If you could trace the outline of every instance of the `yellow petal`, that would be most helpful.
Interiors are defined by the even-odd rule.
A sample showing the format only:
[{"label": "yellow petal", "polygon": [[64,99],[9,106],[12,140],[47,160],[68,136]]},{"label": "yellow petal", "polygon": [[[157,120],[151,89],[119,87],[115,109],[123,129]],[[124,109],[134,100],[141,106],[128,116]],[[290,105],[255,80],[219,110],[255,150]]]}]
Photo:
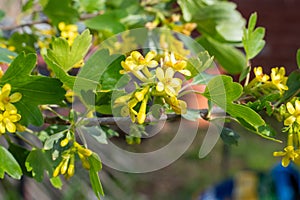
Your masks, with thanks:
[{"label": "yellow petal", "polygon": [[145,57],[146,62],[148,62],[152,60],[157,54],[156,52],[152,50],[153,51],[148,52]]},{"label": "yellow petal", "polygon": [[9,120],[12,122],[16,122],[20,120],[21,119],[21,115],[17,114],[13,115],[11,115],[9,116]]},{"label": "yellow petal", "polygon": [[173,78],[170,83],[169,85],[172,87],[180,87],[182,82],[181,79],[177,78]]},{"label": "yellow petal", "polygon": [[156,90],[159,92],[160,92],[164,91],[164,87],[165,88],[163,83],[162,82],[158,82],[156,86]]},{"label": "yellow petal", "polygon": [[132,69],[126,62],[122,61],[121,64],[122,67],[127,71],[131,71]]},{"label": "yellow petal", "polygon": [[156,77],[157,77],[159,81],[163,81],[164,79],[164,72],[162,68],[158,67],[156,70]]},{"label": "yellow petal", "polygon": [[186,66],[187,65],[186,61],[185,61],[181,60],[183,61],[178,61],[174,66],[175,69],[178,70],[183,70]]},{"label": "yellow petal", "polygon": [[11,91],[11,85],[7,83],[8,84],[5,84],[2,88],[1,92],[2,98],[4,98],[8,97]]},{"label": "yellow petal", "polygon": [[17,102],[22,98],[22,94],[18,92],[14,93],[10,96],[10,102],[13,103]]},{"label": "yellow petal", "polygon": [[284,122],[284,125],[287,126],[291,125],[295,122],[296,118],[293,116],[288,117]]},{"label": "yellow petal", "polygon": [[3,133],[1,134],[5,133],[5,126],[3,122],[0,122],[0,133]]},{"label": "yellow petal", "polygon": [[9,121],[10,122],[6,123],[6,128],[9,132],[13,133],[16,132],[16,128],[15,124]]},{"label": "yellow petal", "polygon": [[286,154],[286,152],[280,151],[278,152],[273,152],[273,156],[278,157],[285,156]]},{"label": "yellow petal", "polygon": [[60,22],[58,25],[58,27],[61,31],[65,29],[65,25],[66,26],[64,22]]},{"label": "yellow petal", "polygon": [[132,58],[137,61],[142,58],[144,57],[137,51],[133,51],[131,54]]},{"label": "yellow petal", "polygon": [[281,161],[283,167],[287,167],[288,166],[290,162],[290,158],[288,156],[284,156],[282,159],[282,163]]},{"label": "yellow petal", "polygon": [[179,70],[180,73],[186,76],[191,76],[191,72],[188,70]]},{"label": "yellow petal", "polygon": [[295,109],[292,104],[293,103],[288,102],[286,105],[286,107],[288,111],[290,114],[294,114],[295,110]]},{"label": "yellow petal", "polygon": [[296,100],[295,103],[295,109],[297,113],[299,112],[300,114],[300,101],[298,100]]},{"label": "yellow petal", "polygon": [[300,124],[300,116],[297,116],[296,119],[297,124],[298,123],[299,126]]},{"label": "yellow petal", "polygon": [[150,68],[155,68],[158,64],[158,62],[154,60],[153,60],[149,62],[148,61],[147,66]]},{"label": "yellow petal", "polygon": [[3,102],[1,100],[0,102],[0,110],[5,110],[5,107]]},{"label": "yellow petal", "polygon": [[17,109],[13,104],[9,103],[8,103],[4,106],[5,108],[5,110],[10,112],[11,113],[17,113]]},{"label": "yellow petal", "polygon": [[175,96],[176,94],[176,92],[174,88],[170,86],[166,86],[165,88],[165,92],[170,96]]},{"label": "yellow petal", "polygon": [[170,66],[169,69],[168,67],[165,73],[165,77],[166,79],[170,79],[173,78],[175,72],[174,71]]}]

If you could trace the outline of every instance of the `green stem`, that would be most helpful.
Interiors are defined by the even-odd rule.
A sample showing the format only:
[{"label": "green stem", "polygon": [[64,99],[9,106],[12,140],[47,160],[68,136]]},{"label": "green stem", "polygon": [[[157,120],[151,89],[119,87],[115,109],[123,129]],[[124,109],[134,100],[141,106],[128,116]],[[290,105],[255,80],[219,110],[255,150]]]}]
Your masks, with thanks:
[{"label": "green stem", "polygon": [[24,137],[18,133],[16,133],[14,134],[26,143],[31,146],[35,148],[39,148],[37,146],[32,143],[32,142],[28,140]]}]

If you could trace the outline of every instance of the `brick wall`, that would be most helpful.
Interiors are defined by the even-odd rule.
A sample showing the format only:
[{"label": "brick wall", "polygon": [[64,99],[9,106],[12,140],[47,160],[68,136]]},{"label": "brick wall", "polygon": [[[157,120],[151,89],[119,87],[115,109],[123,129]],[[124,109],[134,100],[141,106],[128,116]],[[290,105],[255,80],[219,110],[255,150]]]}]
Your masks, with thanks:
[{"label": "brick wall", "polygon": [[288,73],[292,70],[297,68],[296,61],[296,52],[299,47],[300,49],[300,0],[233,0],[233,2],[237,3],[237,9],[241,12],[244,17],[248,19],[251,13],[256,11],[258,14],[258,25],[266,28],[266,45],[262,52],[253,60],[252,65],[254,66],[261,65],[267,68],[278,66],[286,66]]}]

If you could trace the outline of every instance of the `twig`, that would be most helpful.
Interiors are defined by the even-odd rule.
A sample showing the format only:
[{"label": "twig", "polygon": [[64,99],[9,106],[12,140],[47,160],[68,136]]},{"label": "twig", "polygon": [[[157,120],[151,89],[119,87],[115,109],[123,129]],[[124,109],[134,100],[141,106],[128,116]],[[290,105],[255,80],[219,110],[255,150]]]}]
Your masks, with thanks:
[{"label": "twig", "polygon": [[49,20],[42,20],[40,21],[34,21],[29,23],[19,24],[21,25],[8,26],[4,27],[6,26],[0,26],[0,29],[4,31],[12,30],[28,26],[30,26],[38,24],[49,24]]},{"label": "twig", "polygon": [[[111,125],[115,125],[118,123],[131,122],[131,118],[129,117],[116,117],[110,116],[112,117],[108,117],[88,118],[82,118],[82,123],[86,126]],[[164,116],[163,116],[159,119],[157,119],[151,116],[147,116],[145,120],[145,123],[156,122],[166,120],[175,120],[181,118],[181,115],[173,114],[168,114]],[[69,125],[70,123],[58,117],[46,117],[44,121],[45,123],[50,124]],[[209,120],[208,113],[208,109],[199,109],[195,110],[198,111],[202,119]],[[212,114],[215,116],[217,116],[224,113],[224,111],[220,109],[216,108],[217,109],[213,109]]]}]

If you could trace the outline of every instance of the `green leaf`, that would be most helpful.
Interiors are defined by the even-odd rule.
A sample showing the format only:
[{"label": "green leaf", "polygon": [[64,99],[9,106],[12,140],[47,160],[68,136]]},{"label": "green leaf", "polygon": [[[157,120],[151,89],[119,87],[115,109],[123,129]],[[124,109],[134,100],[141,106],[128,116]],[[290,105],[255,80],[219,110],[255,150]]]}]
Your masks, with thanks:
[{"label": "green leaf", "polygon": [[211,38],[207,37],[199,37],[198,42],[208,51],[210,55],[214,56],[215,58],[218,62],[225,70],[231,74],[238,74],[244,70],[247,66],[245,55],[240,51],[232,46],[227,44],[221,43]]},{"label": "green leaf", "polygon": [[44,144],[44,148],[45,150],[49,150],[53,148],[54,143],[57,143],[59,139],[60,140],[64,135],[65,137],[65,131],[61,131],[61,132],[51,135],[45,142]]},{"label": "green leaf", "polygon": [[44,151],[40,149],[33,149],[28,156],[26,160],[25,164],[27,171],[32,173],[33,178],[39,182],[40,182],[43,180],[44,176],[44,171],[52,172],[51,157]]},{"label": "green leaf", "polygon": [[204,51],[199,53],[197,58],[190,58],[188,61],[187,67],[186,68],[190,71],[192,75],[188,78],[190,78],[197,76],[200,73],[211,67],[214,58],[210,56],[208,52],[206,51]]},{"label": "green leaf", "polygon": [[236,9],[236,4],[232,2],[220,1],[194,0],[176,0],[181,8],[183,15],[184,21],[192,21],[197,23],[197,28],[202,35],[208,36],[213,38],[218,41],[225,42],[240,42],[242,38],[243,32],[243,28],[245,24],[245,21],[241,15]]},{"label": "green leaf", "polygon": [[[120,57],[114,58],[114,59],[111,64],[110,64],[102,75],[99,81],[102,90],[111,90],[116,89],[116,87],[124,86],[125,85],[129,82],[129,77],[127,76],[125,76],[119,73],[120,70],[123,69],[121,65],[121,61],[125,60],[125,56],[123,55],[118,56]],[[121,84],[118,82],[122,81],[122,83]],[[123,80],[120,79],[123,77]]]},{"label": "green leaf", "polygon": [[300,68],[300,49],[298,49],[297,52],[296,57],[298,68]]},{"label": "green leaf", "polygon": [[97,172],[101,170],[102,168],[102,163],[99,157],[96,153],[93,153],[92,155],[88,157],[89,165],[90,163],[91,170],[93,170]]},{"label": "green leaf", "polygon": [[59,176],[55,177],[50,178],[50,181],[52,185],[53,186],[58,189],[62,189],[62,185],[63,185],[61,180]]},{"label": "green leaf", "polygon": [[58,0],[49,0],[43,10],[43,12],[46,16],[47,15],[54,25],[56,25],[60,22],[64,22],[68,24],[76,22],[79,17],[79,15],[78,11],[71,6],[71,0],[62,0],[64,1]]},{"label": "green leaf", "polygon": [[75,76],[71,76],[66,72],[57,64],[56,65],[55,61],[48,59],[50,58],[46,55],[43,55],[43,58],[47,64],[53,71],[58,79],[68,87],[71,88],[73,88],[76,78]]},{"label": "green leaf", "polygon": [[273,139],[268,137],[270,134],[265,131],[260,133],[260,127],[267,125],[260,115],[250,108],[246,106],[239,104],[233,102],[238,99],[242,94],[243,88],[239,83],[234,82],[230,76],[221,75],[214,78],[208,83],[204,93],[201,94],[217,105],[223,109],[234,118],[239,122],[246,128],[266,138]]},{"label": "green leaf", "polygon": [[192,84],[195,85],[199,85],[204,84],[206,85],[210,80],[216,76],[217,75],[214,75],[206,73],[199,73],[198,75],[193,78]]},{"label": "green leaf", "polygon": [[47,49],[47,55],[49,59],[53,61],[65,71],[65,72],[70,70],[73,66],[82,60],[87,52],[91,44],[91,41],[92,37],[90,34],[89,30],[87,29],[80,35],[76,37],[71,47],[68,43],[64,38],[54,38],[51,44],[51,49]]},{"label": "green leaf", "polygon": [[113,34],[116,34],[125,31],[125,26],[120,22],[121,16],[119,16],[120,12],[118,12],[108,11],[101,15],[99,15],[93,18],[89,19],[85,21],[85,24],[88,28],[100,31],[107,31]]},{"label": "green leaf", "polygon": [[14,157],[5,147],[1,146],[0,147],[0,178],[4,179],[4,174],[6,173],[10,176],[15,179],[20,179],[22,175],[22,170],[20,166]]},{"label": "green leaf", "polygon": [[12,87],[12,93],[16,92],[20,92],[22,95],[22,99],[15,104],[22,117],[20,122],[24,125],[32,124],[38,126],[42,125],[43,121],[42,115],[37,105],[48,104],[53,104],[60,103],[64,98],[65,90],[61,87],[62,83],[57,79],[41,76],[29,75],[35,66],[36,62],[36,54],[31,54],[25,55],[24,53],[20,53],[14,60],[3,76],[0,81],[0,86],[2,86],[6,83],[9,83]]},{"label": "green leaf", "polygon": [[80,130],[84,132],[84,134],[88,134],[92,136],[96,141],[102,144],[106,144],[108,143],[107,141],[107,137],[106,133],[101,127],[97,126],[94,126],[90,127],[80,127]]},{"label": "green leaf", "polygon": [[26,170],[25,163],[26,159],[30,152],[30,151],[26,149],[19,145],[12,143],[10,143],[9,146],[8,150],[9,150],[16,160],[20,165],[23,174],[29,177],[32,177],[30,173]]},{"label": "green leaf", "polygon": [[105,8],[105,0],[79,0],[81,8],[84,11],[90,13],[97,11],[102,10]]},{"label": "green leaf", "polygon": [[200,11],[198,10],[202,8],[205,6],[201,1],[189,0],[177,0],[177,2],[179,5],[182,11],[184,20],[187,21],[191,21],[194,14],[195,14]]},{"label": "green leaf", "polygon": [[230,145],[236,145],[238,144],[238,140],[240,136],[235,132],[231,129],[226,127],[222,129],[221,134],[221,138],[225,144]]},{"label": "green leaf", "polygon": [[16,57],[17,55],[16,53],[8,50],[9,49],[3,48],[0,47],[0,64],[1,62],[6,63],[11,63],[12,59],[12,57]]},{"label": "green leaf", "polygon": [[99,171],[103,168],[102,167],[101,161],[97,154],[93,153],[92,155],[88,157],[88,160],[91,167],[90,168],[89,175],[92,188],[94,192],[98,199],[100,199],[100,196],[104,196],[104,192],[100,181],[98,171]]},{"label": "green leaf", "polygon": [[14,46],[16,50],[14,50],[18,53],[24,52],[27,53],[34,53],[36,52],[35,48],[35,44],[37,41],[37,36],[32,34],[23,33],[15,32],[10,37],[8,43],[10,46]]},{"label": "green leaf", "polygon": [[34,4],[34,0],[28,0],[22,7],[22,12],[25,12],[32,8]]},{"label": "green leaf", "polygon": [[254,29],[256,24],[257,18],[257,14],[255,13],[253,13],[250,17],[248,25],[248,29],[244,28],[242,42],[243,43],[247,58],[249,60],[253,58],[262,50],[265,45],[265,41],[263,40],[265,33],[265,29],[261,27]]},{"label": "green leaf", "polygon": [[288,76],[288,79],[286,85],[288,86],[288,90],[284,93],[283,97],[282,97],[280,102],[285,102],[292,98],[300,93],[300,69],[298,69],[294,71]]}]

